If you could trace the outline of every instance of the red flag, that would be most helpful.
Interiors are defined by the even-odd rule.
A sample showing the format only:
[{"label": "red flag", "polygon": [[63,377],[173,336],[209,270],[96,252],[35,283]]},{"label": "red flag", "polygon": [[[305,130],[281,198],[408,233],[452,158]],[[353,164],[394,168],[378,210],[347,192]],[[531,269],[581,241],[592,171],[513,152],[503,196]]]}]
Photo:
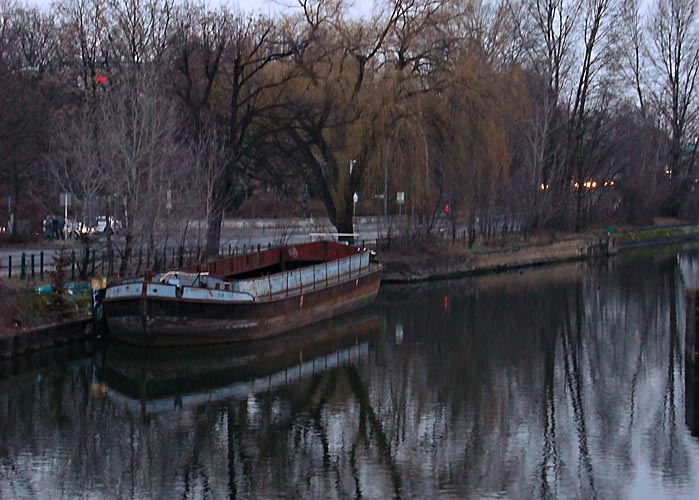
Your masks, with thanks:
[{"label": "red flag", "polygon": [[96,85],[100,85],[105,84],[107,80],[106,76],[98,73],[96,73],[94,77],[94,80]]},{"label": "red flag", "polygon": [[447,214],[449,213],[449,206],[447,203],[444,207],[444,211],[446,215]]}]

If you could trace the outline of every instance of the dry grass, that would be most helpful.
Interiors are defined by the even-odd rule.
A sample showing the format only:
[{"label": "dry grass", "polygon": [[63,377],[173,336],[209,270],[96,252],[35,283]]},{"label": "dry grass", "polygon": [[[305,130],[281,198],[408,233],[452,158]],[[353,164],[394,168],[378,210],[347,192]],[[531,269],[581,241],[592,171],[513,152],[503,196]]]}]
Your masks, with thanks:
[{"label": "dry grass", "polygon": [[91,306],[91,297],[89,293],[63,294],[63,301],[56,301],[55,294],[38,294],[34,289],[18,286],[16,282],[9,282],[4,279],[0,279],[0,337],[6,334],[43,325],[51,324],[89,314]]},{"label": "dry grass", "polygon": [[16,296],[14,289],[8,286],[5,280],[0,279],[0,337],[3,331],[4,332],[18,328],[18,322],[21,323],[22,317],[20,310],[15,300]]}]

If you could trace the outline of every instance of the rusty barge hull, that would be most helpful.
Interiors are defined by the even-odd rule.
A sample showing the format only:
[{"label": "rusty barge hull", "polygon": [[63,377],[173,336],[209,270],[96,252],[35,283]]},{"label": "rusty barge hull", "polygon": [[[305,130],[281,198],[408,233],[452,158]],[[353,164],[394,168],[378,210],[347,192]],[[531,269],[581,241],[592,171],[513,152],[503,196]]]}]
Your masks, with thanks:
[{"label": "rusty barge hull", "polygon": [[[380,284],[381,265],[369,261],[369,254],[341,245],[324,243],[293,246],[246,257],[251,266],[230,263],[224,266],[220,260],[208,269],[237,267],[237,275],[249,275],[244,279],[232,279],[228,276],[201,274],[209,271],[200,267],[195,270],[202,282],[192,286],[179,286],[166,281],[134,283],[112,287],[104,301],[105,313],[111,334],[116,338],[131,343],[156,346],[186,345],[243,342],[262,339],[328,319],[368,306],[374,301]],[[250,276],[251,268],[271,268],[285,261],[292,266],[290,270],[264,276]],[[335,258],[319,262],[329,254]]]}]

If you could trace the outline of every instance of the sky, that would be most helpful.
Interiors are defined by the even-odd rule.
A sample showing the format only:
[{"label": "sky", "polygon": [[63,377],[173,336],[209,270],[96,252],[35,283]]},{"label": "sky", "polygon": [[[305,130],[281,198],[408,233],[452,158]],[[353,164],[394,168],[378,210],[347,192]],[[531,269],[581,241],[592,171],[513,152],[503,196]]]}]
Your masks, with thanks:
[{"label": "sky", "polygon": [[[241,11],[246,12],[264,13],[271,14],[279,12],[287,12],[298,5],[296,0],[205,0],[208,5],[227,5],[231,7],[238,7]],[[364,17],[370,15],[372,8],[373,0],[347,0],[351,6],[349,10],[352,14]],[[43,9],[48,8],[55,0],[24,0],[27,4],[36,5]]]}]

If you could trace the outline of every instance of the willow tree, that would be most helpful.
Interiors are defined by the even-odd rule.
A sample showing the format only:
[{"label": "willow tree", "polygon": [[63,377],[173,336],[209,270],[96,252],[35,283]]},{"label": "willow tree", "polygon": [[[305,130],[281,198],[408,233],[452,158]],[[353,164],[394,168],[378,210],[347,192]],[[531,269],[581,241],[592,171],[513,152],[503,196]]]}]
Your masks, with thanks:
[{"label": "willow tree", "polygon": [[442,145],[439,140],[440,116],[433,113],[434,97],[446,88],[451,77],[454,54],[459,52],[463,38],[456,21],[460,13],[447,2],[436,0],[421,0],[404,4],[397,14],[397,21],[391,28],[382,55],[386,63],[382,69],[385,92],[376,122],[383,130],[384,142],[378,152],[385,171],[376,171],[375,180],[383,176],[384,202],[389,198],[388,179],[397,191],[407,192],[411,215],[416,211],[422,225],[412,224],[414,232],[422,228],[425,235],[429,235],[434,225],[436,213],[441,202],[442,187],[438,175]]},{"label": "willow tree", "polygon": [[380,62],[377,56],[401,7],[399,1],[392,5],[390,11],[368,24],[345,19],[342,4],[323,0],[316,2],[302,0],[303,15],[298,28],[311,41],[300,55],[289,62],[287,70],[295,75],[287,86],[286,103],[283,114],[274,117],[270,125],[284,122],[284,135],[286,142],[280,149],[291,154],[309,180],[315,192],[323,202],[331,222],[341,234],[353,233],[353,194],[361,190],[378,131],[372,122],[381,93],[377,78]]},{"label": "willow tree", "polygon": [[[521,119],[524,109],[518,70],[498,71],[488,64],[478,51],[473,50],[463,55],[455,70],[452,83],[439,98],[438,108],[443,117],[444,128],[443,167],[443,181],[445,185],[445,199],[449,204],[452,238],[456,236],[455,212],[459,210],[467,226],[470,246],[474,244],[478,227],[487,236],[490,229],[488,222],[490,212],[497,207],[498,195],[509,181],[509,171],[513,155],[515,136],[511,123]],[[494,214],[499,223],[501,214]]]}]

